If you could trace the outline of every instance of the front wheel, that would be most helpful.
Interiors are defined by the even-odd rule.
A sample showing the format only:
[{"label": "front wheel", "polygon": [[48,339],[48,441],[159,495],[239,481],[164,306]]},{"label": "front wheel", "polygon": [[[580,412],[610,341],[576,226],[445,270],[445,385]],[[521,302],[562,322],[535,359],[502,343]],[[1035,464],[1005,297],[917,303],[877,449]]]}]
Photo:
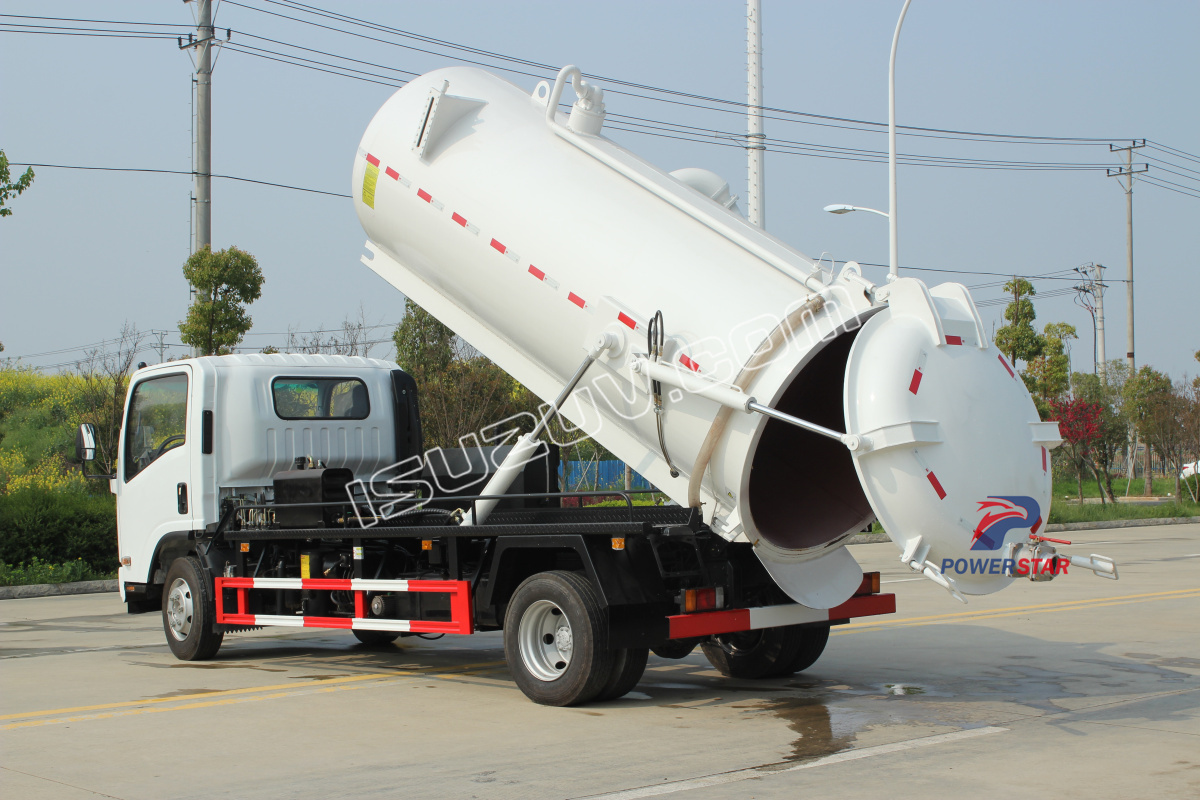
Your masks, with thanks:
[{"label": "front wheel", "polygon": [[164,629],[169,647],[178,659],[187,661],[212,659],[222,644],[224,634],[213,630],[215,615],[214,587],[197,557],[189,556],[175,559],[167,573],[162,605]]},{"label": "front wheel", "polygon": [[595,589],[584,577],[570,572],[553,571],[535,574],[520,585],[511,599],[505,616],[504,639],[506,659],[515,682],[525,695],[541,705],[570,706],[592,701],[606,687],[613,674],[614,653],[605,646],[608,632],[606,615]]}]

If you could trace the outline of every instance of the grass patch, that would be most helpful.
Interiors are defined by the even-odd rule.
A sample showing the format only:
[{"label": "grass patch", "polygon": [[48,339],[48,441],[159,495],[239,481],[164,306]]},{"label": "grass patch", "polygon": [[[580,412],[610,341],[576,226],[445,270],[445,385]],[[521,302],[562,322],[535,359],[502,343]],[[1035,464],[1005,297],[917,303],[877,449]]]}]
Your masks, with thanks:
[{"label": "grass patch", "polygon": [[94,570],[81,559],[59,564],[42,561],[34,556],[28,564],[22,563],[16,565],[0,564],[0,587],[42,584],[49,584],[112,579],[116,577],[116,572],[105,573]]},{"label": "grass patch", "polygon": [[1055,498],[1052,504],[1049,520],[1051,524],[1079,522],[1091,522],[1113,520],[1155,519],[1200,516],[1200,504],[1185,502],[1180,503],[1170,502],[1157,505],[1120,504],[1070,504]]},{"label": "grass patch", "polygon": [[[1118,497],[1125,497],[1128,483],[1128,497],[1143,497],[1144,478],[1138,477],[1130,481],[1122,477],[1113,479],[1112,484],[1114,494]],[[1066,497],[1077,499],[1079,495],[1077,484],[1073,476],[1059,479],[1054,482],[1052,495],[1056,500]],[[1163,497],[1173,494],[1175,490],[1174,477],[1154,477],[1152,481],[1152,496]],[[1098,483],[1094,478],[1083,480],[1083,497],[1088,498],[1097,498],[1101,496]],[[1186,488],[1181,484],[1180,490],[1183,497],[1190,499]]]}]

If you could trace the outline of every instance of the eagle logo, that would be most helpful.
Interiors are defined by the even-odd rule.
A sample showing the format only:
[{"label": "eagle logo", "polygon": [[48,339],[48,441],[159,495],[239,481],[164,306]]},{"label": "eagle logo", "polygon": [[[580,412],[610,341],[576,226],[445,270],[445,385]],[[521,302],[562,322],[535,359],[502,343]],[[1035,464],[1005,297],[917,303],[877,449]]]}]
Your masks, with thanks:
[{"label": "eagle logo", "polygon": [[1023,496],[993,496],[979,502],[979,510],[983,515],[974,531],[971,542],[970,550],[998,550],[1004,542],[1005,537],[1009,531],[1028,528],[1031,534],[1036,534],[1042,523],[1039,503],[1031,497]]}]

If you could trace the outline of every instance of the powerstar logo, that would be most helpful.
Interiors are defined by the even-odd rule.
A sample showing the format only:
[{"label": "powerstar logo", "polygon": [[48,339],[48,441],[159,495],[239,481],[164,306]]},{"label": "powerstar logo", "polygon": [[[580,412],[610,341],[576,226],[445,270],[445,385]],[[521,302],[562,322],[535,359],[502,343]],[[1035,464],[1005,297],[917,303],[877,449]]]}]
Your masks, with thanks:
[{"label": "powerstar logo", "polygon": [[973,534],[970,550],[998,550],[1004,542],[1006,534],[1013,530],[1028,528],[1031,534],[1036,534],[1042,523],[1039,503],[1032,498],[1025,496],[994,496],[980,502],[978,511],[984,513]]}]

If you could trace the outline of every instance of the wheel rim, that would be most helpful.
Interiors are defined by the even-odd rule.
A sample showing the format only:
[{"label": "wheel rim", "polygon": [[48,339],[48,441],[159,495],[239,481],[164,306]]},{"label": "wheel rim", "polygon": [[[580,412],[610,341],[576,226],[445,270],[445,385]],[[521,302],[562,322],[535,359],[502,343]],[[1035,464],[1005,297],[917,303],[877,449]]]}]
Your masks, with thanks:
[{"label": "wheel rim", "polygon": [[518,633],[521,657],[525,666],[534,677],[547,682],[557,680],[568,669],[573,653],[573,633],[569,619],[556,604],[548,600],[537,600],[522,615]]},{"label": "wheel rim", "polygon": [[188,637],[192,626],[193,618],[193,606],[191,589],[186,580],[178,577],[173,583],[169,591],[166,612],[168,628],[175,639],[182,641]]}]

